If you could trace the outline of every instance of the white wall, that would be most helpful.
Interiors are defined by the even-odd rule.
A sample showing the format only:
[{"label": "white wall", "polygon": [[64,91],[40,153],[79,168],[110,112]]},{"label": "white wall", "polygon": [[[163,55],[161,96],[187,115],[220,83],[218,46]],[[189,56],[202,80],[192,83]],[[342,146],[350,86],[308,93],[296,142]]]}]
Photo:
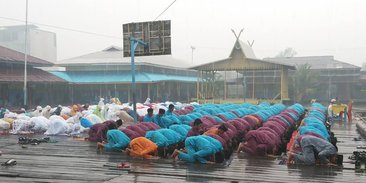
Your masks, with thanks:
[{"label": "white wall", "polygon": [[40,30],[36,29],[32,29],[29,33],[29,45],[30,43],[29,51],[30,55],[40,58],[44,60],[49,61],[54,63],[56,62],[57,54],[56,37],[55,33]]},{"label": "white wall", "polygon": [[[57,59],[57,51],[56,38],[56,34],[51,32],[40,30],[36,28],[29,28],[28,35],[28,48],[27,53],[32,56],[51,62],[55,63]],[[0,45],[20,52],[24,53],[24,29],[14,28],[9,27],[4,30],[0,30]]]}]

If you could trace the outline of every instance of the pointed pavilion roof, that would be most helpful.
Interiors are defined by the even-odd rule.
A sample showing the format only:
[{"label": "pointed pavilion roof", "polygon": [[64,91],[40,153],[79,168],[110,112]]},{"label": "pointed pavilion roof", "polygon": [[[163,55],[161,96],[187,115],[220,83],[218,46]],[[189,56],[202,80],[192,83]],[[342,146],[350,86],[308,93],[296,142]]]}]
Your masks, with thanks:
[{"label": "pointed pavilion roof", "polygon": [[205,71],[210,71],[214,70],[219,71],[242,70],[279,70],[284,68],[289,69],[295,69],[294,65],[282,63],[278,63],[267,60],[263,60],[256,58],[256,57],[251,47],[238,39],[237,39],[232,49],[228,58],[223,59],[208,63],[200,65],[195,66],[190,69]]}]

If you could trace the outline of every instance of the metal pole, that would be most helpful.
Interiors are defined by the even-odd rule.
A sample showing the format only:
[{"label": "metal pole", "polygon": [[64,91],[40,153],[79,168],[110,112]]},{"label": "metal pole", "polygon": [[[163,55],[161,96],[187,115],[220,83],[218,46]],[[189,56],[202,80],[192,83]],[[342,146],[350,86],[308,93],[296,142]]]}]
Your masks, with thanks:
[{"label": "metal pole", "polygon": [[246,76],[244,74],[246,73],[243,72],[243,82],[242,80],[243,88],[243,97],[245,103],[246,101],[246,93],[247,87],[246,80]]},{"label": "metal pole", "polygon": [[138,122],[137,121],[137,117],[136,102],[136,90],[135,73],[135,62],[134,64],[135,49],[136,49],[138,44],[143,44],[141,45],[147,46],[147,44],[142,41],[138,40],[131,36],[130,40],[131,52],[131,65],[132,83],[132,95],[133,105],[134,115],[133,113],[134,123]]},{"label": "metal pole", "polygon": [[331,97],[331,78],[329,70],[328,71],[329,82],[328,85],[328,98],[330,101]]},{"label": "metal pole", "polygon": [[133,105],[134,115],[133,113],[134,123],[138,122],[137,121],[136,110],[136,91],[135,74],[135,65],[134,61],[135,49],[136,48],[138,43],[133,40],[135,39],[131,38],[131,65],[132,81],[132,97]]},{"label": "metal pole", "polygon": [[28,0],[26,0],[26,13],[25,30],[25,43],[24,60],[24,85],[23,89],[24,95],[24,108],[27,104],[27,42],[28,26]]},{"label": "metal pole", "polygon": [[223,96],[224,100],[226,100],[227,94],[227,90],[226,77],[226,69],[224,72],[224,98]]},{"label": "metal pole", "polygon": [[195,49],[197,49],[193,46],[191,46],[192,52],[191,58],[192,56],[191,60],[193,66],[193,55]]},{"label": "metal pole", "polygon": [[256,98],[255,97],[255,70],[253,70],[253,74],[252,83],[253,83],[252,86],[253,84],[252,89],[252,99]]},{"label": "metal pole", "polygon": [[198,69],[197,74],[197,78],[196,93],[197,103],[199,103],[199,98],[200,86],[200,82],[199,84],[200,80],[200,72]]}]

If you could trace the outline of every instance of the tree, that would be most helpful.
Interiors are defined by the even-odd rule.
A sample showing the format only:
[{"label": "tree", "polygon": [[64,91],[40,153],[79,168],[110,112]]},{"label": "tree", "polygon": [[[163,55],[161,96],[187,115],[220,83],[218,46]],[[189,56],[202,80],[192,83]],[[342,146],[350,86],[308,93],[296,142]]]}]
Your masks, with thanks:
[{"label": "tree", "polygon": [[318,74],[313,72],[310,65],[308,64],[305,64],[301,65],[297,65],[293,80],[294,92],[295,100],[299,102],[302,101],[303,103],[306,98],[306,96],[310,95],[316,92],[317,88],[317,84]]},{"label": "tree", "polygon": [[215,80],[213,84],[214,84],[214,97],[216,97],[216,98],[220,96],[220,91],[222,91],[224,87],[224,81],[223,77],[220,73],[216,72],[215,71],[214,76]]},{"label": "tree", "polygon": [[287,48],[283,51],[282,51],[275,56],[275,57],[280,58],[285,58],[294,57],[297,53],[294,49],[289,47],[290,48]]},{"label": "tree", "polygon": [[210,97],[208,98],[218,98],[220,95],[220,91],[223,90],[224,86],[224,81],[222,76],[219,72],[215,71],[211,71],[213,72],[208,72],[203,75],[203,80],[208,86],[208,88],[206,88],[210,91],[206,91],[206,95]]}]

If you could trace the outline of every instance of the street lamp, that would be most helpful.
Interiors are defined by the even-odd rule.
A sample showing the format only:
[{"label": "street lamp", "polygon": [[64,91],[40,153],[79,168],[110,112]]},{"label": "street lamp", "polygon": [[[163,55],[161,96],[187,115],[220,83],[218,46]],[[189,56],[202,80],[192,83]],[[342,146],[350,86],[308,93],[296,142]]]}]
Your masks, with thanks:
[{"label": "street lamp", "polygon": [[192,55],[191,61],[193,65],[193,53],[196,48],[197,47],[191,46],[192,52],[191,57]]}]

